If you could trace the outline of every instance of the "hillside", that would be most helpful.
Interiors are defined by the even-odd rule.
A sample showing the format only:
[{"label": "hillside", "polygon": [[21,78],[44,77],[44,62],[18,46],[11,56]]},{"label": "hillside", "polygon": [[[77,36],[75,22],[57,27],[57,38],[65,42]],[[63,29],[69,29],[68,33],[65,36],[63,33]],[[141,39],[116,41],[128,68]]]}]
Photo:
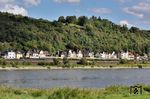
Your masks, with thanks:
[{"label": "hillside", "polygon": [[109,52],[114,51],[118,52],[122,50],[127,50],[141,54],[144,53],[149,53],[150,51],[150,31],[142,30],[139,29],[135,27],[131,27],[129,30],[126,26],[121,26],[117,25],[106,19],[103,19],[95,17],[88,18],[84,16],[77,18],[74,16],[69,16],[65,18],[62,16],[56,21],[51,22],[46,20],[41,19],[37,19],[26,17],[25,17],[18,15],[14,15],[6,13],[0,13],[0,51],[11,50],[21,50],[26,51],[32,49],[40,49],[47,50],[52,53],[53,53],[59,50],[72,49],[76,50],[77,49],[85,50],[101,51],[105,51]]}]

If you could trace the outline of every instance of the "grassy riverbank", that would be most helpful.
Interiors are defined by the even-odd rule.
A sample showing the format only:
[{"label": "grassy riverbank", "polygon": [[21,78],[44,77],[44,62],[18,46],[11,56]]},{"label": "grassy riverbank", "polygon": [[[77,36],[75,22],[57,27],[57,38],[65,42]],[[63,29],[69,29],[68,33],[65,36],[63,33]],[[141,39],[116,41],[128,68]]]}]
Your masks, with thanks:
[{"label": "grassy riverbank", "polygon": [[100,63],[89,65],[73,64],[69,64],[63,65],[65,64],[51,65],[47,65],[47,63],[45,64],[40,65],[36,64],[25,64],[15,63],[11,63],[4,65],[0,64],[0,70],[12,70],[10,69],[15,70],[28,70],[33,69],[37,70],[40,69],[38,70],[43,69],[123,69],[138,68],[140,69],[145,68],[150,68],[150,63],[146,62],[148,63],[134,63],[118,64],[108,64],[110,63],[100,64]]},{"label": "grassy riverbank", "polygon": [[0,70],[41,70],[45,69],[43,70],[50,69],[125,69],[140,68],[138,69],[146,68],[150,68],[150,64],[107,64],[91,65],[82,65],[70,64],[72,65],[67,66],[69,65],[46,65],[42,66],[36,65],[13,65],[15,66],[8,65],[2,66],[4,65],[0,65]]},{"label": "grassy riverbank", "polygon": [[107,69],[112,68],[110,69],[127,68],[150,68],[150,61],[135,61],[121,60],[115,61],[117,60],[112,61],[114,60],[91,60],[83,58],[84,59],[77,60],[73,60],[65,58],[63,60],[61,59],[54,59],[50,61],[52,62],[50,62],[46,60],[31,60],[33,61],[29,60],[10,60],[0,59],[0,70],[15,69],[64,69],[65,68],[70,69],[68,68],[75,69]]},{"label": "grassy riverbank", "polygon": [[60,88],[49,89],[43,90],[45,89],[19,89],[3,87],[0,87],[0,95],[1,99],[149,99],[150,97],[150,86],[143,86],[143,93],[141,96],[140,94],[136,95],[130,95],[129,91],[129,87],[125,86],[113,86],[103,89],[74,89],[64,88],[60,89]]}]

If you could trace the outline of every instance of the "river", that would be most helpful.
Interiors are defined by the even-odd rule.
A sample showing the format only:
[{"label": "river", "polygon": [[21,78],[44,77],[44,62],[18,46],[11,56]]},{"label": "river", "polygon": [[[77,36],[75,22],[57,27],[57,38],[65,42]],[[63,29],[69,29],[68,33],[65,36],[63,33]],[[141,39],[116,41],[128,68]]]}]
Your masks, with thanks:
[{"label": "river", "polygon": [[79,70],[81,69],[74,70],[68,69],[66,70],[33,70],[9,71],[0,71],[0,85],[9,86],[9,87],[26,88],[51,88],[62,87],[81,88],[102,88],[113,85],[128,85],[128,86],[136,84],[150,84],[150,69],[114,69],[98,70],[92,69],[94,70]]}]

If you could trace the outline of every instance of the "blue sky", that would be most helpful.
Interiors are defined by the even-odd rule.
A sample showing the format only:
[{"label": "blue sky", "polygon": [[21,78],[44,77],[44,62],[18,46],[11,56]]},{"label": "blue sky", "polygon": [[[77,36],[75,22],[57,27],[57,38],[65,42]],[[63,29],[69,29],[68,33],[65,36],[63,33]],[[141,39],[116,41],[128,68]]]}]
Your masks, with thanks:
[{"label": "blue sky", "polygon": [[129,27],[134,26],[138,27],[142,29],[149,29],[150,31],[150,0],[0,0],[0,11],[5,12],[7,12],[15,14],[21,14],[25,16],[28,16],[36,18],[41,18],[46,19],[51,21],[54,20],[58,20],[56,19],[60,16],[69,16],[73,15],[80,16],[84,15],[89,17],[94,15],[95,16],[99,16],[102,18],[108,19],[113,22],[117,24],[127,24]]}]

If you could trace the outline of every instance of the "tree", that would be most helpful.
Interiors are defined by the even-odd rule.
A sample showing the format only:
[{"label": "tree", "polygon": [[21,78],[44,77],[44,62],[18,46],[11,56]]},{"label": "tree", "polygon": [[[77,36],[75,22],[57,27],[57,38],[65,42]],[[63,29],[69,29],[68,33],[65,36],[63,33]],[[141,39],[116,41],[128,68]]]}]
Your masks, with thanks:
[{"label": "tree", "polygon": [[78,25],[84,26],[87,22],[88,20],[89,19],[85,16],[80,16],[78,19]]},{"label": "tree", "polygon": [[122,28],[122,32],[127,32],[128,30],[128,29],[127,25],[123,25]]},{"label": "tree", "polygon": [[101,17],[99,15],[98,20],[101,21]]},{"label": "tree", "polygon": [[140,31],[140,29],[136,27],[132,27],[128,30],[132,33],[136,33]]},{"label": "tree", "polygon": [[[69,16],[65,18],[61,15],[57,21],[53,21],[51,22],[46,20],[40,19],[36,19],[28,17],[26,17],[18,15],[14,15],[7,13],[0,13],[0,50],[1,52],[9,50],[21,50],[25,52],[26,51],[34,49],[46,50],[55,55],[56,52],[62,50],[66,50],[70,49],[75,50],[81,49],[81,50],[85,49],[89,49],[93,51],[107,51],[111,52],[113,51],[128,50],[138,54],[146,53],[146,54],[150,53],[149,49],[150,47],[150,30],[140,30],[140,29],[136,27],[131,27],[129,30],[126,26],[122,26],[115,24],[110,21],[106,19],[97,18],[93,16],[93,17],[89,19],[85,16],[81,16],[77,19],[76,20],[76,16]],[[69,23],[72,23],[68,25],[67,24],[63,24],[64,22]],[[67,22],[66,21],[67,18]]]},{"label": "tree", "polygon": [[65,16],[61,16],[58,18],[58,22],[60,22],[65,23],[66,21],[64,17]]},{"label": "tree", "polygon": [[76,23],[76,19],[77,21],[76,16],[67,16],[66,18],[66,22],[69,23]]},{"label": "tree", "polygon": [[97,20],[97,17],[96,16],[92,16],[90,19],[94,20],[93,21]]}]

